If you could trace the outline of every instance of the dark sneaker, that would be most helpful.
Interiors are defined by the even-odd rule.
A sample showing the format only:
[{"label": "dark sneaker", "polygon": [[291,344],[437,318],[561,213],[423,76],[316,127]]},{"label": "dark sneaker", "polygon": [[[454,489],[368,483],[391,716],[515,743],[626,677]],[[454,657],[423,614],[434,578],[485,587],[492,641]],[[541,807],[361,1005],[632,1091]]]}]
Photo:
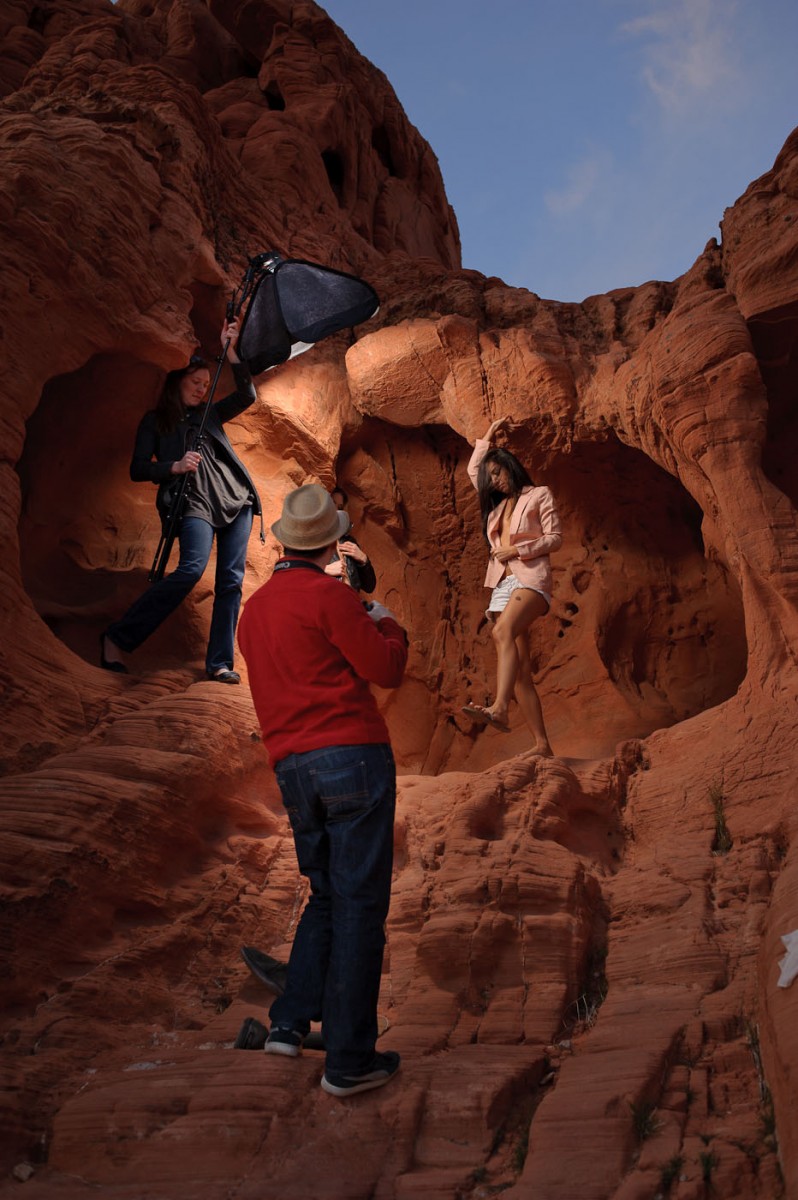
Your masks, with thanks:
[{"label": "dark sneaker", "polygon": [[354,1075],[339,1074],[325,1071],[321,1081],[321,1087],[328,1093],[339,1097],[352,1095],[364,1091],[379,1088],[388,1082],[398,1072],[400,1065],[399,1053],[388,1051],[381,1053],[376,1053],[372,1067],[368,1072]]},{"label": "dark sneaker", "polygon": [[212,681],[235,685],[240,684],[241,678],[239,673],[230,669],[225,668],[215,672],[206,672],[208,678]]},{"label": "dark sneaker", "polygon": [[296,1057],[300,1054],[304,1040],[303,1035],[294,1030],[280,1027],[272,1027],[265,1041],[264,1052],[271,1054],[278,1054],[292,1057]]}]

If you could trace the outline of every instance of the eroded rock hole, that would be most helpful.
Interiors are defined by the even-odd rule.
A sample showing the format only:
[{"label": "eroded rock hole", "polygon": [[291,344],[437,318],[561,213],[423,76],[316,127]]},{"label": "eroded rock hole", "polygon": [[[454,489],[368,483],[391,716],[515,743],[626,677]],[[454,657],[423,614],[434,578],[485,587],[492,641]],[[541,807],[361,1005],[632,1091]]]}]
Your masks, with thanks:
[{"label": "eroded rock hole", "polygon": [[383,165],[391,176],[396,176],[397,172],[392,155],[390,143],[387,132],[383,126],[379,126],[372,131],[372,146]]},{"label": "eroded rock hole", "polygon": [[331,188],[340,206],[344,205],[344,193],[345,171],[343,159],[335,150],[325,150],[322,154],[322,158]]},{"label": "eroded rock hole", "polygon": [[704,513],[680,483],[640,452],[615,442],[579,448],[557,470],[552,485],[565,509],[566,545],[581,542],[577,569],[558,594],[566,612],[578,609],[568,592],[579,595],[580,629],[593,622],[596,650],[621,701],[628,705],[641,733],[676,723],[722,702],[734,694],[745,674],[747,657],[742,600],[736,580],[724,564],[705,555],[701,530]]},{"label": "eroded rock hole", "polygon": [[[71,650],[95,663],[98,633],[145,589],[159,530],[154,502],[155,486],[130,482],[129,465],[137,424],[144,412],[154,405],[164,374],[155,367],[123,355],[97,356],[78,371],[49,380],[27,425],[25,446],[18,467],[21,486],[20,551],[23,585],[40,616]],[[167,631],[159,630],[140,651],[142,663],[163,657],[190,659],[197,653],[192,628],[192,605],[183,606],[187,611],[173,614]]]},{"label": "eroded rock hole", "polygon": [[793,505],[798,505],[798,472],[794,469],[798,454],[798,405],[795,398],[798,393],[798,305],[790,305],[789,310],[762,317],[748,324],[768,399],[767,435],[762,457],[762,467],[770,481],[790,499]]},{"label": "eroded rock hole", "polygon": [[270,110],[275,111],[284,111],[286,107],[285,99],[278,84],[274,81],[268,84],[264,90],[264,95]]}]

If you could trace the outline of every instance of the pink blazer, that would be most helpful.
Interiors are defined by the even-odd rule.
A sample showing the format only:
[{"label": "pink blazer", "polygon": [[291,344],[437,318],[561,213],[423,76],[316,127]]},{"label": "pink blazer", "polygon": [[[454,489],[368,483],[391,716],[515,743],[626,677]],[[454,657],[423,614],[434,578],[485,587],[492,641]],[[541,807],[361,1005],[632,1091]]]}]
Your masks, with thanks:
[{"label": "pink blazer", "polygon": [[[549,554],[561,547],[562,539],[560,522],[550,488],[530,486],[523,489],[519,495],[510,522],[510,544],[518,548],[520,557],[506,564],[521,583],[550,595],[552,590],[552,576]],[[479,466],[491,447],[491,443],[484,439],[478,439],[467,469],[473,485],[477,487]],[[487,534],[491,547],[498,548],[500,544],[499,533],[500,518],[506,504],[505,499],[488,514]],[[506,566],[491,556],[484,582],[486,587],[495,588],[504,576]]]}]

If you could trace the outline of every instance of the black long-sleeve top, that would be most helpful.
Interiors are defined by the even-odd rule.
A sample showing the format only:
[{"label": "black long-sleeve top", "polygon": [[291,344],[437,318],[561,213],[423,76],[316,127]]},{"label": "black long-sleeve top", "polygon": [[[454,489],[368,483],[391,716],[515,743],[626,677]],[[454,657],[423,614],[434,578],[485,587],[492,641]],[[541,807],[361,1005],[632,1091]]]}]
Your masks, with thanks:
[{"label": "black long-sleeve top", "polygon": [[[171,473],[172,464],[182,458],[187,450],[195,448],[196,428],[202,408],[190,411],[172,432],[164,434],[157,431],[155,409],[145,414],[138,427],[130,467],[130,478],[136,482],[151,482],[159,486],[155,504],[163,522],[168,516],[173,490],[180,485],[182,476]],[[251,495],[254,514],[261,514],[261,503],[255,486],[246,468],[236,454],[223,428],[224,424],[242,413],[254,402],[257,396],[247,364],[231,363],[236,387],[234,392],[212,405],[208,414],[203,435],[209,452],[217,461],[229,466],[235,476],[243,480]]]}]

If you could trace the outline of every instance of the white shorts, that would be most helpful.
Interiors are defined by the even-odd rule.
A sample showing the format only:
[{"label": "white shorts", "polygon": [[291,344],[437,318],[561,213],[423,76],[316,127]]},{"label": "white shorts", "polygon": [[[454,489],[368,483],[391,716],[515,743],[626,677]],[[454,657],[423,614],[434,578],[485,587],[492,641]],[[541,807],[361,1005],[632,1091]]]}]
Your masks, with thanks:
[{"label": "white shorts", "polygon": [[489,605],[485,612],[488,617],[495,616],[502,612],[506,607],[513,592],[519,589],[531,590],[542,596],[550,608],[551,602],[551,596],[543,590],[524,584],[515,576],[511,574],[503,579],[500,584],[493,589]]}]

